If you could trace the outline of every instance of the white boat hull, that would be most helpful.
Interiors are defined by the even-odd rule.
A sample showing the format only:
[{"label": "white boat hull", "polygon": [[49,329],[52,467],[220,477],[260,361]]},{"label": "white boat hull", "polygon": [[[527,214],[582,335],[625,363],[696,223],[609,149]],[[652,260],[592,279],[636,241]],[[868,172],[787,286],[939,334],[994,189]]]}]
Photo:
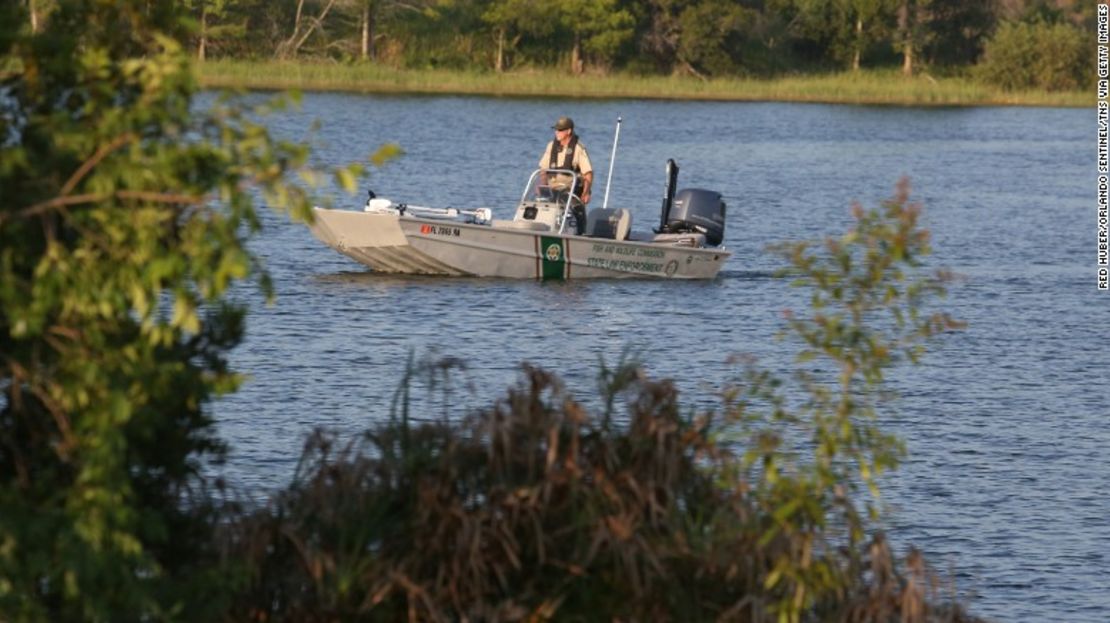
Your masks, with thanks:
[{"label": "white boat hull", "polygon": [[721,248],[700,248],[648,241],[622,241],[503,226],[469,224],[456,221],[394,214],[316,208],[312,230],[315,236],[332,248],[376,271],[387,273],[470,276],[530,279],[645,278],[682,279],[713,279],[731,254]]}]

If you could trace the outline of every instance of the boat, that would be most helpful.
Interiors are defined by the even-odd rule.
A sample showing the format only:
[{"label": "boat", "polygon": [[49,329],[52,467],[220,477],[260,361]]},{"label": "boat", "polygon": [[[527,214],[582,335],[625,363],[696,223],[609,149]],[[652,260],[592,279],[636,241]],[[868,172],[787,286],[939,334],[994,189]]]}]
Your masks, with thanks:
[{"label": "boat", "polygon": [[659,227],[647,233],[632,231],[629,209],[595,208],[586,213],[584,229],[576,223],[584,211],[575,192],[579,179],[573,170],[541,168],[532,173],[511,220],[494,219],[491,208],[468,209],[423,207],[379,198],[371,191],[362,211],[314,208],[313,235],[330,247],[376,272],[422,275],[466,276],[548,280],[570,280],[601,278],[714,279],[732,253],[723,247],[726,205],[719,192],[695,188],[673,191],[679,167],[670,159]]}]

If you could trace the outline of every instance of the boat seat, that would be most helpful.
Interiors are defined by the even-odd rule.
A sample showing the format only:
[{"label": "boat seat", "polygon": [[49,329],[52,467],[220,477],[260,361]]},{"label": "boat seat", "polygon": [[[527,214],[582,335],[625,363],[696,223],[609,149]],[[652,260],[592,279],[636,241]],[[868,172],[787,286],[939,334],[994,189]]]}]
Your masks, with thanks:
[{"label": "boat seat", "polygon": [[596,208],[588,212],[585,230],[586,236],[619,240],[625,240],[628,236],[631,224],[631,215],[627,209],[618,209]]},{"label": "boat seat", "polygon": [[550,227],[544,223],[528,220],[505,220],[495,219],[491,222],[491,226],[495,228],[502,228],[526,230],[537,231],[549,231]]}]

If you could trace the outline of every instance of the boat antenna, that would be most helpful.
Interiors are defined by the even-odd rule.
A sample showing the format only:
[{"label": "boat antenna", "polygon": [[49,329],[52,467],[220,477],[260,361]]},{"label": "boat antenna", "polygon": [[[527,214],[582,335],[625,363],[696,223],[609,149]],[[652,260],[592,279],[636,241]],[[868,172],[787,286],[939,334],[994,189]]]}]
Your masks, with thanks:
[{"label": "boat antenna", "polygon": [[616,151],[619,140],[619,137],[622,118],[618,116],[610,161],[602,209],[607,208],[609,193],[612,177]]}]

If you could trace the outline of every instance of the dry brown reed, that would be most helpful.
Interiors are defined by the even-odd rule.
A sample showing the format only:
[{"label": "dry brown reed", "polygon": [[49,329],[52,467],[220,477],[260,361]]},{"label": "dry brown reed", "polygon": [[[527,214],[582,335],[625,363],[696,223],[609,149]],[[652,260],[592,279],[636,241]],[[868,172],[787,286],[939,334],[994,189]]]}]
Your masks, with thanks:
[{"label": "dry brown reed", "polygon": [[[525,364],[521,380],[495,405],[453,423],[445,420],[414,425],[402,416],[369,432],[357,443],[339,444],[335,435],[319,431],[309,439],[296,482],[270,505],[229,528],[229,556],[247,563],[254,573],[228,616],[248,621],[758,621],[781,620],[860,621],[971,621],[959,607],[939,600],[938,584],[916,551],[899,564],[880,535],[858,553],[832,543],[818,547],[825,535],[809,530],[767,532],[774,511],[745,481],[735,453],[720,442],[731,422],[728,413],[685,414],[671,382],[650,380],[632,365],[603,371],[603,406],[595,415],[574,400],[555,375]],[[793,612],[774,611],[792,583],[767,581],[785,551],[793,558],[823,559],[829,576],[823,588]],[[622,416],[611,406],[624,403]]]}]

